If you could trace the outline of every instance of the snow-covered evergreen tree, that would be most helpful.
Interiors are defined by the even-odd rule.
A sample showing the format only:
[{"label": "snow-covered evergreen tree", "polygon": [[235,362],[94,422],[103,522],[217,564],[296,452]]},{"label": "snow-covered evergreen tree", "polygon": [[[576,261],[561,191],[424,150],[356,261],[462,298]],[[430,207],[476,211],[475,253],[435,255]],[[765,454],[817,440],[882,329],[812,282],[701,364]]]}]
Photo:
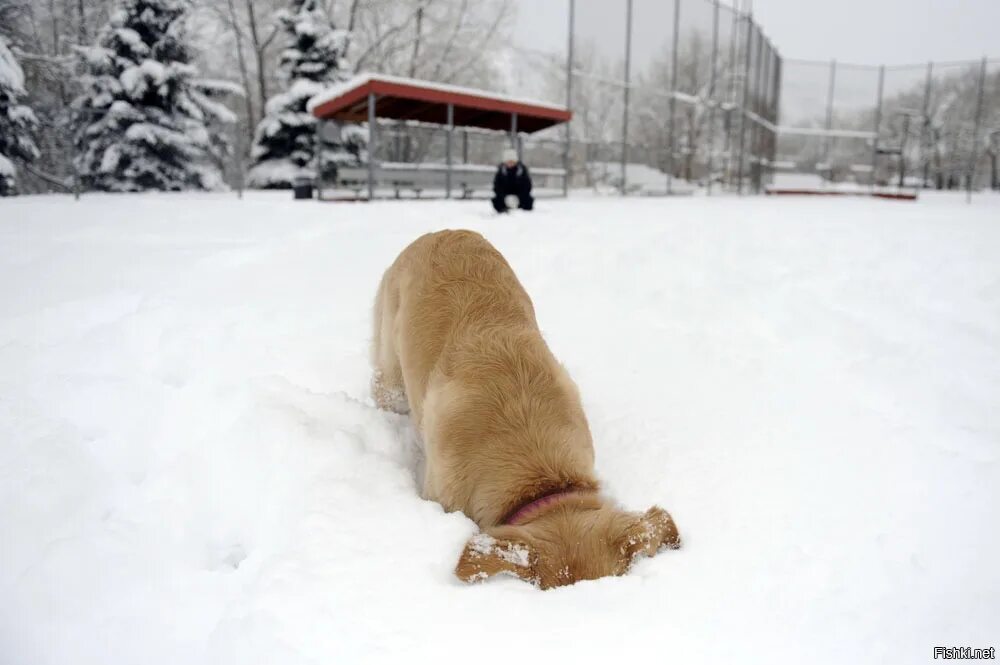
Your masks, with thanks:
[{"label": "snow-covered evergreen tree", "polygon": [[0,36],[0,196],[8,196],[16,193],[16,169],[13,159],[30,161],[38,157],[38,151],[32,135],[37,126],[37,119],[29,107],[20,103],[20,99],[25,96],[23,72],[3,36]]},{"label": "snow-covered evergreen tree", "polygon": [[[249,174],[249,185],[262,188],[288,188],[297,175],[312,175],[315,150],[315,119],[306,108],[309,99],[330,85],[348,79],[344,57],[348,34],[331,26],[316,0],[291,0],[290,8],[280,13],[279,18],[289,39],[288,46],[281,55],[280,77],[288,90],[269,99],[265,111],[265,116],[258,126],[251,156],[254,163]],[[332,146],[327,142],[324,163],[334,163],[356,160],[361,142],[360,133],[343,127],[338,144]]]},{"label": "snow-covered evergreen tree", "polygon": [[77,134],[77,166],[86,187],[106,191],[216,189],[223,186],[220,165],[229,149],[222,125],[235,121],[235,115],[217,100],[221,95],[241,92],[229,82],[200,80],[185,35],[183,22],[191,0],[123,0],[119,10],[113,13],[109,24],[102,32],[97,46],[79,49],[89,73],[84,79],[85,91],[73,102],[79,128]]}]

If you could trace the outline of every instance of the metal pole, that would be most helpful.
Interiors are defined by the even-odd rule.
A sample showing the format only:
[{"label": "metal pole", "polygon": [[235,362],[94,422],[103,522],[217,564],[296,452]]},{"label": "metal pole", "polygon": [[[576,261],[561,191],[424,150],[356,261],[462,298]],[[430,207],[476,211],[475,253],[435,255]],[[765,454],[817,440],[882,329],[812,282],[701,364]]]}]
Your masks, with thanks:
[{"label": "metal pole", "polygon": [[626,7],[625,63],[625,81],[622,138],[621,169],[621,195],[625,196],[627,189],[627,181],[626,168],[628,156],[628,128],[630,93],[631,51],[632,21],[633,0],[627,0]]},{"label": "metal pole", "polygon": [[468,132],[467,128],[463,128],[462,135],[462,154],[463,164],[468,164]]},{"label": "metal pole", "polygon": [[672,193],[672,183],[675,166],[675,128],[677,80],[677,74],[679,39],[680,0],[674,0],[673,33],[671,75],[669,102],[668,135],[668,153],[667,194]]},{"label": "metal pole", "polygon": [[732,9],[732,25],[729,39],[728,88],[726,99],[730,105],[725,114],[725,127],[724,150],[726,157],[725,172],[727,187],[732,188],[733,138],[733,108],[737,95],[737,78],[735,70],[737,50],[736,46],[739,34],[738,13]]},{"label": "metal pole", "polygon": [[[771,103],[771,121],[775,128],[772,132],[772,144],[770,154],[770,159],[775,162],[777,156],[779,135],[777,127],[780,127],[780,105],[783,61],[775,49],[774,58],[774,67],[775,71],[772,90],[773,97]],[[772,181],[773,183],[774,170],[772,167]]]},{"label": "metal pole", "polygon": [[368,200],[373,202],[374,198],[375,168],[375,157],[377,136],[376,127],[376,97],[374,93],[369,93],[368,98],[367,106],[369,129],[368,152]]},{"label": "metal pole", "polygon": [[[762,32],[758,27],[757,32],[757,43],[755,63],[755,79],[753,87],[753,95],[751,102],[753,112],[758,116],[760,115],[760,91],[762,87],[762,81],[764,70],[763,62],[765,39]],[[752,183],[755,193],[760,193],[760,177],[761,173],[760,152],[760,144],[761,126],[755,119],[751,126],[751,163],[756,157],[756,170],[751,166]]]},{"label": "metal pole", "polygon": [[879,144],[879,134],[881,121],[883,97],[883,92],[885,69],[885,65],[880,65],[879,70],[877,101],[875,112],[874,130],[875,134],[873,141],[872,159],[871,166],[871,187],[874,192],[876,182],[876,172]]},{"label": "metal pole", "polygon": [[909,113],[904,113],[902,117],[902,129],[901,136],[899,157],[898,161],[899,165],[898,187],[901,191],[905,185],[906,165],[905,156],[905,152],[908,142],[908,137],[910,122],[910,117]]},{"label": "metal pole", "polygon": [[[567,109],[572,109],[572,90],[574,50],[575,8],[575,0],[569,0],[569,17],[566,74],[566,100],[565,104]],[[571,122],[566,122],[565,127],[565,140],[563,160],[564,175],[563,180],[563,197],[568,197],[571,174],[571,143],[572,139],[571,128]]]},{"label": "metal pole", "polygon": [[[760,117],[768,120],[771,98],[771,78],[774,74],[773,70],[774,62],[774,48],[769,40],[767,46],[767,61],[764,71],[764,83],[760,90]],[[768,130],[765,126],[760,128],[760,161],[761,165],[760,174],[761,188],[772,167],[770,158],[771,152],[770,147],[771,143],[768,139]]]},{"label": "metal pole", "polygon": [[454,128],[454,108],[452,103],[447,104],[447,123],[446,146],[446,198],[451,198],[452,180],[452,148]]},{"label": "metal pole", "polygon": [[977,150],[979,138],[979,133],[982,116],[985,81],[987,66],[987,58],[983,57],[981,64],[980,73],[978,83],[978,92],[973,131],[971,152],[967,177],[967,202],[971,204],[972,188],[972,182],[975,175],[975,171],[977,159]]},{"label": "metal pole", "polygon": [[749,94],[750,63],[753,22],[751,14],[746,14],[745,19],[747,23],[745,53],[743,91],[740,109],[741,111],[740,134],[737,165],[738,173],[738,194],[743,195],[743,168],[745,151],[747,110]]},{"label": "metal pole", "polygon": [[928,183],[930,160],[929,156],[924,156],[924,149],[930,141],[929,128],[930,130],[930,99],[932,87],[933,62],[928,63],[927,71],[922,109],[923,123],[921,130],[920,153],[920,160],[923,166],[923,174],[922,184],[925,189]]},{"label": "metal pole", "polygon": [[713,20],[712,49],[710,61],[709,103],[709,114],[707,166],[707,195],[711,195],[712,189],[715,143],[715,113],[716,103],[715,94],[717,70],[717,59],[719,24],[719,0],[713,0]]},{"label": "metal pole", "polygon": [[[511,114],[511,120],[510,139],[511,147],[516,150],[518,146],[517,136],[518,128],[518,116],[516,112]],[[520,159],[520,154],[518,156]]]},{"label": "metal pole", "polygon": [[[767,118],[767,98],[766,93],[770,85],[773,47],[766,38],[762,38],[762,47],[760,57],[762,63],[760,81],[758,85],[758,115],[762,118]],[[758,125],[758,170],[757,193],[762,191],[765,174],[766,128],[762,125]]]},{"label": "metal pole", "polygon": [[[831,61],[829,75],[827,105],[825,129],[828,131],[832,129],[833,117],[833,111],[835,88],[837,66],[837,62],[835,59]],[[823,160],[832,174],[832,169],[830,163],[831,146],[832,142],[830,136],[824,137],[823,156]]]}]

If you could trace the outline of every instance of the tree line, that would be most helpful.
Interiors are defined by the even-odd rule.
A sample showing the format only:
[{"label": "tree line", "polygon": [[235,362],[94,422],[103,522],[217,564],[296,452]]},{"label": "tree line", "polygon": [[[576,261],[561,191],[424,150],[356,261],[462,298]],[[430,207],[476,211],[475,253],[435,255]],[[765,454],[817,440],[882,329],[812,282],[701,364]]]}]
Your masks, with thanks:
[{"label": "tree line", "polygon": [[[81,188],[104,191],[216,189],[237,177],[256,187],[287,187],[296,174],[308,172],[313,159],[313,120],[304,107],[314,93],[364,70],[481,87],[498,84],[504,76],[499,55],[507,47],[514,14],[511,0],[0,0],[0,194]],[[363,147],[357,133],[344,132],[342,144],[330,146],[334,161],[358,156]]]}]

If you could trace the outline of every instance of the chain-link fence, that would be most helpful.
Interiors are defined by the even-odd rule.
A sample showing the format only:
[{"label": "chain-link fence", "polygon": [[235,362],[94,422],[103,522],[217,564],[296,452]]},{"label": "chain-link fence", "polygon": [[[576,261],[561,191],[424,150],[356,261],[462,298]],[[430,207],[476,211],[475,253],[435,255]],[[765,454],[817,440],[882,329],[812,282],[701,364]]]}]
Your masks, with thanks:
[{"label": "chain-link fence", "polygon": [[751,16],[710,0],[629,0],[625,3],[609,3],[598,0],[569,0],[567,69],[571,71],[564,100],[575,113],[570,126],[569,166],[573,185],[641,194],[683,193],[699,189],[723,188],[738,191],[759,191],[771,179],[776,145],[775,131],[781,76],[781,58]]},{"label": "chain-link fence", "polygon": [[[462,195],[490,190],[491,176],[503,148],[515,143],[535,176],[537,188],[561,194],[569,187],[586,187],[601,191],[652,195],[724,191],[750,193],[787,186],[829,189],[875,188],[1000,189],[1000,59],[898,66],[795,60],[781,57],[752,16],[715,0],[566,0],[563,30],[548,50],[517,48],[510,81],[498,87],[567,106],[574,112],[571,123],[529,135],[456,128],[449,154],[469,181],[453,183]],[[448,160],[447,132],[442,126],[380,120],[375,158],[380,164],[419,165],[432,172]],[[25,174],[25,183],[80,191],[70,159],[53,159]],[[246,137],[235,127],[225,130],[232,148],[223,158],[224,179],[239,192],[245,180]],[[48,133],[45,154],[74,154],[70,130],[65,122]]]},{"label": "chain-link fence", "polygon": [[786,61],[781,104],[782,124],[778,149],[780,179],[830,188],[866,186],[903,188],[974,189],[998,188],[997,161],[1000,133],[1000,61],[987,60],[896,66],[849,65],[835,62]]},{"label": "chain-link fence", "polygon": [[568,165],[573,186],[645,194],[714,191],[759,192],[771,185],[839,189],[886,187],[972,189],[1000,187],[1000,59],[896,66],[782,59],[752,16],[714,0],[627,0],[618,4],[595,0],[568,0],[566,62],[533,54],[532,70],[549,68],[548,84],[539,88],[548,100],[566,103],[575,113],[569,128]]}]

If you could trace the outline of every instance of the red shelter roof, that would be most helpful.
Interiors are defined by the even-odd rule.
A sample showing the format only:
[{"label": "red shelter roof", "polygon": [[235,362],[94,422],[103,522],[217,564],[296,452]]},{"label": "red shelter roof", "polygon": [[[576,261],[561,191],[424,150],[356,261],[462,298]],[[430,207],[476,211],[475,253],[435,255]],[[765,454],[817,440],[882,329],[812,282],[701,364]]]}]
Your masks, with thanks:
[{"label": "red shelter roof", "polygon": [[447,105],[453,105],[455,126],[473,127],[509,131],[511,127],[511,116],[517,113],[517,128],[519,132],[531,133],[571,120],[572,112],[563,107],[536,101],[510,97],[480,90],[406,78],[368,74],[358,76],[312,98],[307,108],[317,118],[351,122],[365,122],[368,118],[367,102],[370,92],[376,96],[375,117],[402,120],[413,120],[439,124],[447,124]]}]

